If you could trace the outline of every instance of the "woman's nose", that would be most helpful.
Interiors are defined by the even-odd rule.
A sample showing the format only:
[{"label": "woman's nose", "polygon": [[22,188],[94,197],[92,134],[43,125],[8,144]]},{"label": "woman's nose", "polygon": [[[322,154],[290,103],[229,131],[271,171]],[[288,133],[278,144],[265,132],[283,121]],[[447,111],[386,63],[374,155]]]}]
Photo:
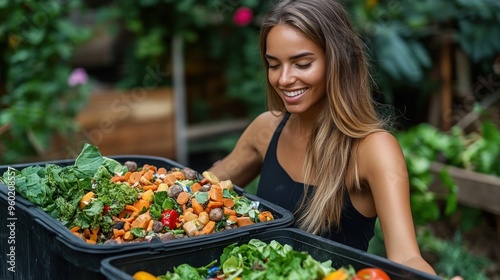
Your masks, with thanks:
[{"label": "woman's nose", "polygon": [[288,67],[283,67],[280,75],[279,80],[280,85],[287,85],[292,84],[295,82],[296,78],[294,74],[293,73],[292,69],[291,69]]}]

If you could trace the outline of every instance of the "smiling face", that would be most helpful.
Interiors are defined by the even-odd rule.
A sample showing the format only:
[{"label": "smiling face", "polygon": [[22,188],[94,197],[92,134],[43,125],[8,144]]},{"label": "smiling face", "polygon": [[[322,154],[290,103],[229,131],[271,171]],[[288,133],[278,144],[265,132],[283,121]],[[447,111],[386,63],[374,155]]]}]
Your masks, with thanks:
[{"label": "smiling face", "polygon": [[269,82],[283,101],[288,112],[293,113],[310,113],[315,114],[321,110],[326,93],[326,61],[323,49],[294,29],[288,25],[282,24],[278,24],[270,30],[266,42],[267,47],[265,56],[268,63],[268,78]]}]

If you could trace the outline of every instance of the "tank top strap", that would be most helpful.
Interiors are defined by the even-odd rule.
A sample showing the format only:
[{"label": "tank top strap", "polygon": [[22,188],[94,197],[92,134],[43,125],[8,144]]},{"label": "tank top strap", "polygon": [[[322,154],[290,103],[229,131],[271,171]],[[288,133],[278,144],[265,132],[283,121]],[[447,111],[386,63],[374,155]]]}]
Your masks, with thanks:
[{"label": "tank top strap", "polygon": [[288,112],[286,112],[284,117],[283,118],[280,122],[277,128],[274,133],[271,141],[270,146],[276,147],[277,146],[277,142],[282,131],[282,130],[286,123],[290,115],[290,113]]}]

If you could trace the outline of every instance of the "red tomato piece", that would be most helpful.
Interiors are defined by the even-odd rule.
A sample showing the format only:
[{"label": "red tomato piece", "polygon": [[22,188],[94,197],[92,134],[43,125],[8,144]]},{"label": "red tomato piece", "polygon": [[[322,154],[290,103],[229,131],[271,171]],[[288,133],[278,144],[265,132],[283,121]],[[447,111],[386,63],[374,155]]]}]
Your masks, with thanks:
[{"label": "red tomato piece", "polygon": [[364,268],[358,271],[357,271],[355,280],[390,280],[390,278],[387,273],[383,270],[379,268]]}]

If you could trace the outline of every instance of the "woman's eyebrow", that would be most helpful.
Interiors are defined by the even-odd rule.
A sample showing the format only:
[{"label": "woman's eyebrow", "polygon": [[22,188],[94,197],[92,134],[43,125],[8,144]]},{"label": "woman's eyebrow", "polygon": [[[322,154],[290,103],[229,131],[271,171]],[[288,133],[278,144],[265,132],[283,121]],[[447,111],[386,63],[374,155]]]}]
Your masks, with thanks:
[{"label": "woman's eyebrow", "polygon": [[[288,58],[291,60],[297,59],[302,57],[314,55],[313,53],[309,52],[304,52],[297,54],[290,57]],[[274,60],[278,60],[277,58],[271,55],[267,54],[265,54],[265,57],[268,59]]]}]

